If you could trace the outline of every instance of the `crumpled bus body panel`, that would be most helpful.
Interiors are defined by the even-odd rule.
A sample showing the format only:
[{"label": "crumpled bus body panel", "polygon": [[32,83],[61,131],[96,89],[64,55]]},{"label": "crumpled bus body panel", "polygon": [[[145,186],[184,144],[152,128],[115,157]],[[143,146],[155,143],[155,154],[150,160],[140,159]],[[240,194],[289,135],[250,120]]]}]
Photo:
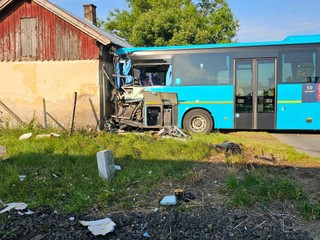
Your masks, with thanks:
[{"label": "crumpled bus body panel", "polygon": [[115,114],[111,116],[110,122],[113,128],[125,129],[131,127],[143,128],[158,129],[169,126],[177,126],[177,118],[176,118],[178,109],[177,94],[175,93],[168,93],[152,92],[150,88],[135,86],[130,86],[126,87],[122,87],[118,92],[115,101]]}]

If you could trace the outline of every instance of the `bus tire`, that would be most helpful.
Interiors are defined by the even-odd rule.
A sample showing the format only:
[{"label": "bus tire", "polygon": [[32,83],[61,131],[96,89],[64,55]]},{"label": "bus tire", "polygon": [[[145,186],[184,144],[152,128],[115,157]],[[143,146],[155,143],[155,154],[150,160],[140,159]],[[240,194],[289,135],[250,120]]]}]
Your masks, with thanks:
[{"label": "bus tire", "polygon": [[196,109],[189,111],[185,116],[183,120],[183,128],[188,131],[194,133],[209,133],[212,131],[213,125],[213,120],[210,114],[206,111],[202,109]]}]

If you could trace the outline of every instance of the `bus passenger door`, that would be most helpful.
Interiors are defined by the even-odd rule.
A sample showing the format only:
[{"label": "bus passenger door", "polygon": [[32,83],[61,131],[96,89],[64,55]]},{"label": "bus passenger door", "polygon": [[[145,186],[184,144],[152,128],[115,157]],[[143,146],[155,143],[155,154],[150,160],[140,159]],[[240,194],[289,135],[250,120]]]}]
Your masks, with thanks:
[{"label": "bus passenger door", "polygon": [[235,129],[274,129],[275,125],[275,70],[275,59],[239,59],[235,61]]},{"label": "bus passenger door", "polygon": [[236,78],[235,85],[235,129],[253,129],[253,103],[252,99],[253,95],[253,60],[236,60],[235,67],[235,80]]}]

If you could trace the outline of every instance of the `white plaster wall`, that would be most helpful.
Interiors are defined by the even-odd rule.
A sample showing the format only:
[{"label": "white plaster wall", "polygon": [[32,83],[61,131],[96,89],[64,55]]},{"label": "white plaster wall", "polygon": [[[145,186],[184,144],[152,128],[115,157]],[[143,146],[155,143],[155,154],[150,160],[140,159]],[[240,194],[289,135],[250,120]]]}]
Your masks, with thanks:
[{"label": "white plaster wall", "polygon": [[[74,101],[74,94],[76,91],[78,96],[76,108],[75,128],[85,128],[88,126],[96,126],[97,122],[94,111],[99,118],[99,60],[92,60],[82,61],[68,61],[4,62],[0,62],[0,100],[12,111],[20,118],[27,123],[34,118],[39,124],[44,125],[44,103],[45,101],[46,111],[51,117],[47,116],[47,124],[50,126],[56,126],[60,124],[67,129],[71,126],[72,113]],[[0,110],[5,121],[13,126],[17,123],[12,115],[0,105]],[[93,109],[90,103],[90,99],[93,104]]]}]

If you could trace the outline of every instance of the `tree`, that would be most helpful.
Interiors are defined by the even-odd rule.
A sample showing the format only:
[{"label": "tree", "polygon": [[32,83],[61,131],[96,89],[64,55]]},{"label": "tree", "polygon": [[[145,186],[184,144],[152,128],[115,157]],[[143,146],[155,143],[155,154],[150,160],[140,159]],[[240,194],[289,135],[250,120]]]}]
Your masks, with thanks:
[{"label": "tree", "polygon": [[190,0],[125,0],[128,4],[128,10],[121,10],[117,9],[113,12],[110,12],[106,22],[100,21],[100,23],[106,30],[126,39],[135,46],[153,46],[176,45],[219,43],[231,42],[236,35],[239,25],[227,3],[226,0],[199,0],[197,4]]}]

